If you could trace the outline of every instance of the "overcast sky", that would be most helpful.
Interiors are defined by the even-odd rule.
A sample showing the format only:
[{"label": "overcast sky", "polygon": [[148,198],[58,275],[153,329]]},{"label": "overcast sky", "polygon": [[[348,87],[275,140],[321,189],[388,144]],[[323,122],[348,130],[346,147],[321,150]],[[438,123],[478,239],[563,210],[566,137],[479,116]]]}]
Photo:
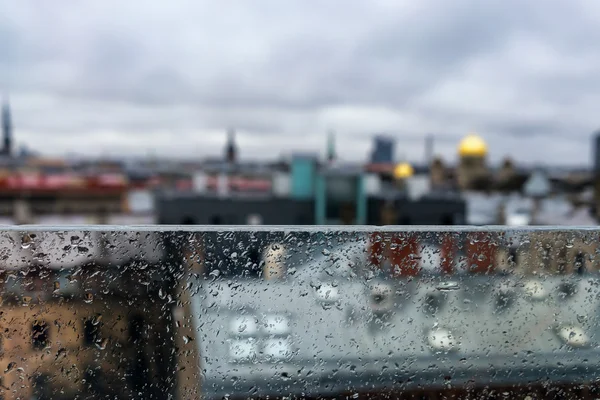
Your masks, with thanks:
[{"label": "overcast sky", "polygon": [[591,152],[590,137],[600,124],[600,1],[459,0],[333,0],[171,1],[158,0],[48,1],[0,1],[0,92],[10,95],[17,142],[47,154],[65,154],[71,151],[87,154],[150,154],[184,157],[222,155],[227,126],[236,128],[242,158],[274,158],[294,150],[324,151],[328,129],[336,131],[338,153],[345,159],[362,160],[369,156],[372,134],[387,131],[398,139],[397,157],[422,160],[425,133],[436,134],[435,152],[453,161],[459,138],[475,130],[489,143],[491,160],[498,160],[509,154],[519,162],[589,164]]}]

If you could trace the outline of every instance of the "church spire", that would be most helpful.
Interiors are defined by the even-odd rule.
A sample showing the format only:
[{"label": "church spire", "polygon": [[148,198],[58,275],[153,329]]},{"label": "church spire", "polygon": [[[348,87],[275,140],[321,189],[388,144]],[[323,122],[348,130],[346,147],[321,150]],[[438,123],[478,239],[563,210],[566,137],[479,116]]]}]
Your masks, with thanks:
[{"label": "church spire", "polygon": [[333,131],[330,131],[328,135],[327,148],[327,162],[331,162],[335,161],[336,157],[335,142],[335,135]]},{"label": "church spire", "polygon": [[9,102],[7,98],[3,101],[2,110],[2,133],[3,145],[0,153],[6,156],[10,156],[12,152],[12,124],[10,108]]},{"label": "church spire", "polygon": [[225,156],[228,163],[234,164],[237,160],[237,151],[235,143],[235,130],[233,129],[229,129],[227,133],[228,137],[225,152]]}]

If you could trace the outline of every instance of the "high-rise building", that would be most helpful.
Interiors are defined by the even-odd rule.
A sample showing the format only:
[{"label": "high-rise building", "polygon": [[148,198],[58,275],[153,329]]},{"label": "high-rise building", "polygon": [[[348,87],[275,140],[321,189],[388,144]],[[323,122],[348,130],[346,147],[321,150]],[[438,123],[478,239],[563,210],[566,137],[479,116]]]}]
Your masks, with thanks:
[{"label": "high-rise building", "polygon": [[2,109],[2,128],[3,146],[0,152],[2,155],[9,156],[12,154],[12,124],[9,103],[5,102]]},{"label": "high-rise building", "polygon": [[380,135],[374,136],[374,146],[373,150],[371,154],[371,163],[376,164],[383,164],[385,163],[390,164],[394,162],[394,151],[395,143],[394,139],[388,136]]}]

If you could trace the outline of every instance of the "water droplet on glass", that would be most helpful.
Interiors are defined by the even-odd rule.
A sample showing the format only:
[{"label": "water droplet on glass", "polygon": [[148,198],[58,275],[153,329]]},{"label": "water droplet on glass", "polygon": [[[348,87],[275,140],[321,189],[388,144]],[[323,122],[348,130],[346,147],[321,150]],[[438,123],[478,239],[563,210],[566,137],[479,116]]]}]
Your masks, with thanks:
[{"label": "water droplet on glass", "polygon": [[53,289],[55,292],[59,290],[60,290],[60,283],[59,281],[55,281],[53,284]]},{"label": "water droplet on glass", "polygon": [[4,369],[4,373],[7,373],[11,371],[16,365],[16,363],[14,362],[10,362],[7,366],[5,370]]},{"label": "water droplet on glass", "polygon": [[92,293],[89,293],[89,292],[85,294],[84,302],[85,301],[87,303],[91,303],[93,301],[93,297]]},{"label": "water droplet on glass", "polygon": [[28,249],[31,245],[33,241],[32,237],[28,234],[26,234],[21,237],[21,247],[24,249]]},{"label": "water droplet on glass", "polygon": [[182,338],[184,342],[184,344],[188,344],[189,342],[193,341],[193,338],[192,338],[188,336],[184,335]]},{"label": "water droplet on glass", "polygon": [[577,319],[579,323],[584,323],[587,319],[588,318],[584,315],[577,315]]},{"label": "water droplet on glass", "polygon": [[22,301],[22,305],[25,306],[29,306],[32,300],[32,297],[30,296],[23,296]]},{"label": "water droplet on glass", "polygon": [[66,357],[67,353],[67,350],[63,347],[58,350],[56,356],[55,355],[55,360],[56,360],[62,357]]},{"label": "water droplet on glass", "polygon": [[443,282],[439,283],[436,287],[437,290],[444,291],[448,291],[459,290],[461,285],[457,282],[453,281],[446,281],[448,282]]},{"label": "water droplet on glass", "polygon": [[105,350],[107,346],[108,342],[108,338],[104,338],[104,339],[95,343],[96,347],[101,350]]}]

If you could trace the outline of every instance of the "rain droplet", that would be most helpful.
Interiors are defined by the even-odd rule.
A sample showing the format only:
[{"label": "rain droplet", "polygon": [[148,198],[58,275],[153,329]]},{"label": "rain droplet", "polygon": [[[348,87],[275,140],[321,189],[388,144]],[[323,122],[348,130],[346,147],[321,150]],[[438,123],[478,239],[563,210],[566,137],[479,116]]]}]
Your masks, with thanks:
[{"label": "rain droplet", "polygon": [[4,373],[7,373],[11,371],[16,366],[16,362],[10,362],[7,366],[5,370],[4,369]]},{"label": "rain droplet", "polygon": [[32,237],[28,234],[24,234],[21,238],[21,247],[24,249],[28,249],[31,245],[33,241]]},{"label": "rain droplet", "polygon": [[56,356],[55,355],[55,360],[56,360],[61,357],[65,357],[67,353],[67,350],[63,347],[58,350]]},{"label": "rain droplet", "polygon": [[189,342],[193,341],[193,338],[190,337],[186,335],[185,334],[182,338],[184,342],[184,344],[188,344]]},{"label": "rain droplet", "polygon": [[93,299],[93,294],[88,292],[88,293],[85,294],[84,302],[89,303],[87,304],[92,303]]},{"label": "rain droplet", "polygon": [[101,350],[105,350],[107,346],[108,342],[108,338],[105,338],[100,341],[97,341],[95,344],[97,348]]},{"label": "rain droplet", "polygon": [[572,331],[569,334],[569,340],[571,340],[577,336],[576,332]]},{"label": "rain droplet", "polygon": [[23,296],[22,301],[22,305],[25,306],[29,306],[32,300],[32,297],[30,296]]},{"label": "rain droplet", "polygon": [[443,282],[439,283],[436,287],[437,290],[444,291],[448,291],[459,290],[461,285],[457,282],[453,281],[449,281],[447,282]]},{"label": "rain droplet", "polygon": [[53,284],[53,289],[55,292],[59,290],[60,290],[60,283],[59,281],[55,281]]},{"label": "rain droplet", "polygon": [[583,315],[577,315],[577,319],[579,323],[583,323],[587,320],[587,316]]}]

